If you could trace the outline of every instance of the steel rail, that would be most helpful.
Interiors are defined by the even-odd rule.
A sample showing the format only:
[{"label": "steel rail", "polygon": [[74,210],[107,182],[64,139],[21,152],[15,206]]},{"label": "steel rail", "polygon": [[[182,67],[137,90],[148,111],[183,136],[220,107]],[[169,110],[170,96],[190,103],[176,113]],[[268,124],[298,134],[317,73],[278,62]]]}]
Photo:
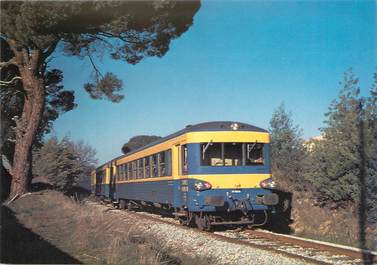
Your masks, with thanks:
[{"label": "steel rail", "polygon": [[364,263],[368,264],[377,263],[377,253],[372,251],[340,245],[311,239],[307,239],[289,235],[285,235],[263,230],[246,230],[245,232],[250,235],[262,238],[266,238],[272,240],[297,245],[306,248],[311,248],[329,252],[338,255],[342,255],[357,259],[361,259]]}]

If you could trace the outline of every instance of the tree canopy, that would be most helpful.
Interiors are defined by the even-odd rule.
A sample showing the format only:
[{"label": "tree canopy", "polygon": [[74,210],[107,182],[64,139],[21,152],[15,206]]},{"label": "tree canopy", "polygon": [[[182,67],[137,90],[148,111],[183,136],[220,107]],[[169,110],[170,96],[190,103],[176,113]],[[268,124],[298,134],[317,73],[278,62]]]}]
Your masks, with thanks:
[{"label": "tree canopy", "polygon": [[120,93],[124,84],[114,73],[102,71],[95,61],[109,55],[112,60],[121,60],[131,64],[136,64],[146,57],[154,56],[161,57],[169,50],[170,42],[185,32],[193,24],[193,17],[200,7],[199,1],[84,1],[1,1],[1,25],[0,39],[11,50],[1,57],[0,67],[1,71],[0,92],[2,105],[8,104],[7,97],[18,102],[9,114],[10,124],[6,130],[13,130],[14,138],[13,158],[9,172],[12,177],[11,196],[16,197],[27,191],[32,146],[37,138],[48,128],[59,113],[70,110],[75,106],[73,93],[62,88],[61,83],[63,75],[60,69],[50,69],[49,64],[55,51],[68,56],[74,56],[87,59],[92,64],[92,75],[84,88],[93,99],[107,99],[113,102],[119,102],[124,96]]},{"label": "tree canopy", "polygon": [[155,136],[141,135],[137,135],[139,136],[135,136],[129,139],[129,141],[122,146],[122,152],[125,154],[144,146],[161,138],[160,136]]},{"label": "tree canopy", "polygon": [[[122,89],[122,82],[112,73],[102,73],[96,65],[93,56],[100,56],[109,55],[112,59],[125,61],[131,64],[136,64],[145,57],[150,56],[162,57],[168,51],[171,40],[177,38],[191,26],[194,15],[200,7],[200,3],[196,1],[164,1],[160,2],[144,1],[60,1],[56,2],[48,1],[27,1],[23,2],[9,1],[1,1],[2,16],[1,23],[1,36],[10,42],[14,49],[38,50],[43,52],[36,63],[48,64],[47,59],[58,47],[64,54],[83,58],[87,57],[93,65],[93,72],[92,81],[84,85],[85,89],[94,99],[107,98],[112,101],[117,102],[122,99],[122,95],[116,93]],[[4,62],[9,64],[16,60],[15,58]]]}]

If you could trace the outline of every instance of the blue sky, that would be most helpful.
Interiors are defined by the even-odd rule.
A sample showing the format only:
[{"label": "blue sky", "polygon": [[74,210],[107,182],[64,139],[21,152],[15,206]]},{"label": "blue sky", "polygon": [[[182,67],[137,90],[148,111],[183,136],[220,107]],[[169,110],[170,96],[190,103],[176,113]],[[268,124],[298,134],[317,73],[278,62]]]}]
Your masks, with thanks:
[{"label": "blue sky", "polygon": [[377,69],[376,6],[375,1],[290,1],[286,2],[238,1],[205,1],[195,17],[193,26],[179,38],[172,42],[168,53],[162,58],[147,58],[135,66],[105,58],[99,62],[101,70],[115,72],[124,82],[124,100],[117,104],[106,101],[91,100],[81,86],[88,81],[91,71],[89,62],[56,54],[50,66],[63,69],[65,87],[75,90],[78,108],[63,115],[55,122],[54,134],[60,137],[67,135],[76,140],[83,140],[96,148],[100,164],[120,154],[120,148],[130,137],[141,134],[165,136],[182,128],[188,124],[217,120],[235,120],[267,128],[274,109],[282,102],[293,115],[294,122],[303,129],[305,139],[319,134],[318,128],[323,126],[324,115],[331,101],[337,97],[343,73],[351,67],[360,79],[362,93],[366,95],[371,86],[372,74]]}]

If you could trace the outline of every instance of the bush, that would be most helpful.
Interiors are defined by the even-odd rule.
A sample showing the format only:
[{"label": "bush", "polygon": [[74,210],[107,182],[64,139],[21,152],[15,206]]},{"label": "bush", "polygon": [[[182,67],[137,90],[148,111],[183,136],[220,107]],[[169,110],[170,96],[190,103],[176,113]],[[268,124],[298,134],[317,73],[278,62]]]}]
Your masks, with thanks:
[{"label": "bush", "polygon": [[97,162],[95,158],[96,150],[82,142],[75,143],[67,137],[63,138],[60,143],[56,137],[52,137],[44,143],[40,149],[34,153],[33,166],[33,171],[36,175],[47,178],[53,187],[62,191],[68,191],[81,180],[90,176],[90,172],[94,169]]}]

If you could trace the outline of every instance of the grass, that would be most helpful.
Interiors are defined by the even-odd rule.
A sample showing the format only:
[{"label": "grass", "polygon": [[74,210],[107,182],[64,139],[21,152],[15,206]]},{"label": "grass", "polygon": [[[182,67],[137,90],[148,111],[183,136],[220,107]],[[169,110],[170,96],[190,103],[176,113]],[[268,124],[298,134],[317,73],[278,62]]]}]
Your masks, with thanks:
[{"label": "grass", "polygon": [[[189,256],[183,253],[177,253],[162,246],[157,239],[142,234],[137,224],[128,222],[123,216],[103,214],[98,210],[89,209],[85,205],[76,202],[63,194],[53,191],[43,191],[21,198],[10,205],[11,216],[2,221],[2,247],[5,243],[6,247],[2,249],[1,261],[12,263],[78,263],[101,264],[182,264],[211,264],[209,261]],[[43,243],[39,244],[31,243],[13,226],[16,223],[26,229]],[[45,255],[49,250],[48,246],[61,254],[59,259],[57,255]],[[18,258],[21,248],[25,254],[23,259]],[[8,231],[6,237],[3,236],[5,230]],[[15,243],[16,237],[21,245]]]}]

